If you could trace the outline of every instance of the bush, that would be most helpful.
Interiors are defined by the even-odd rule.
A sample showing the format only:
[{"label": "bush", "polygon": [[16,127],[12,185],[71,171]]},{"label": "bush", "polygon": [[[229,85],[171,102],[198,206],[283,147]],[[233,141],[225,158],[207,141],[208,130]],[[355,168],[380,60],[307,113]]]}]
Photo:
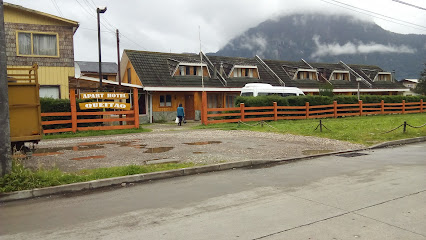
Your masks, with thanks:
[{"label": "bush", "polygon": [[[333,104],[333,101],[337,101],[338,104],[355,104],[359,102],[357,96],[337,95],[331,97],[327,96],[311,95],[300,96],[282,97],[274,95],[269,96],[247,97],[240,96],[236,98],[236,106],[240,106],[240,103],[245,103],[245,107],[264,106],[272,106],[275,100],[279,106],[304,106],[307,101],[311,106],[320,105],[326,105]],[[380,103],[382,99],[386,103],[400,103],[404,100],[407,102],[419,102],[422,98],[425,102],[426,96],[408,96],[396,95],[392,96],[386,95],[361,95],[360,98],[364,103]]]}]

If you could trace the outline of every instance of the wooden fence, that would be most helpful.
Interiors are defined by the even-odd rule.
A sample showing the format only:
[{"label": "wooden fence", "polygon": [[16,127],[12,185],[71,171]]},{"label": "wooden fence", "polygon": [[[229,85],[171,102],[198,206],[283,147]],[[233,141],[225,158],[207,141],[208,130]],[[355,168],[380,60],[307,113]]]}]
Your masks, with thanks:
[{"label": "wooden fence", "polygon": [[[93,130],[103,130],[122,129],[139,128],[139,118],[138,95],[138,91],[135,87],[133,90],[133,109],[128,111],[120,111],[88,112],[77,112],[75,90],[70,88],[70,94],[71,112],[57,112],[41,113],[41,117],[69,117],[69,119],[65,120],[42,121],[42,126],[54,125],[63,124],[71,124],[71,128],[66,128],[44,129],[43,133],[48,133],[71,132]],[[99,123],[114,122],[116,121],[123,121],[127,123],[126,125],[106,126],[79,127],[78,124],[81,123]],[[101,118],[87,119],[79,119],[78,116],[101,116]],[[113,117],[114,115],[119,117]]]},{"label": "wooden fence", "polygon": [[304,119],[323,118],[335,118],[345,116],[358,116],[371,115],[394,114],[419,113],[425,112],[425,105],[422,99],[418,102],[414,102],[406,103],[404,99],[401,103],[384,103],[383,99],[380,103],[364,103],[360,100],[357,104],[339,104],[335,101],[329,105],[322,105],[310,106],[308,101],[304,106],[278,106],[274,101],[273,106],[253,107],[245,107],[244,103],[240,103],[240,107],[228,108],[207,108],[206,100],[203,94],[203,102],[202,123],[205,125],[216,123],[221,123],[257,121],[274,121],[287,119],[288,120]]}]

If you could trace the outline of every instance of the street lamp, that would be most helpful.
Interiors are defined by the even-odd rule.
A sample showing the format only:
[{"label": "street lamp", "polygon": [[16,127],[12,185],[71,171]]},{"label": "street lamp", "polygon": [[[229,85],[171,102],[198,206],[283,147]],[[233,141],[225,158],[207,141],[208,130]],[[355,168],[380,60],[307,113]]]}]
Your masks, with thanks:
[{"label": "street lamp", "polygon": [[358,102],[360,99],[360,83],[362,79],[358,77],[357,79],[356,77],[357,85],[357,92]]},{"label": "street lamp", "polygon": [[105,13],[107,9],[107,7],[98,7],[97,10],[97,17],[98,35],[98,44],[99,62],[99,78],[100,82],[99,89],[102,89],[102,75],[101,58],[101,41],[100,24],[100,13]]}]

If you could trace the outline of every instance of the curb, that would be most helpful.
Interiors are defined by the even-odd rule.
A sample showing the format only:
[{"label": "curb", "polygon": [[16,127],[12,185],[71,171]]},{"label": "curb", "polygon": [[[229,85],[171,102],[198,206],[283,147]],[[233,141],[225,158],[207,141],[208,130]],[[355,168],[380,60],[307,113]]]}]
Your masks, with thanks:
[{"label": "curb", "polygon": [[37,188],[30,190],[17,191],[8,193],[0,193],[0,202],[7,202],[51,195],[89,190],[100,188],[120,185],[124,183],[136,183],[145,182],[153,180],[165,179],[211,172],[235,169],[235,168],[254,167],[262,166],[270,164],[275,165],[312,159],[327,156],[345,153],[355,152],[374,149],[384,148],[394,146],[421,142],[426,141],[426,136],[424,137],[420,137],[386,142],[365,148],[350,150],[333,152],[313,155],[270,160],[247,160],[235,162],[222,163],[218,164],[178,169],[166,171],[141,174],[103,179],[89,181],[87,182],[75,183],[50,187],[41,188]]}]

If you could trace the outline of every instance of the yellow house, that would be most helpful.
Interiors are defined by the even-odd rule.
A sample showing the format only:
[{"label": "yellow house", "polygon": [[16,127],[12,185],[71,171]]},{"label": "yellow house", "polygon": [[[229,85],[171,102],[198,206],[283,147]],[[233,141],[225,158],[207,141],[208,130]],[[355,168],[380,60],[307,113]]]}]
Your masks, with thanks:
[{"label": "yellow house", "polygon": [[74,59],[73,36],[79,25],[78,22],[59,17],[49,14],[9,3],[4,3],[4,14],[5,26],[7,63],[8,67],[27,67],[37,63],[39,68],[40,97],[69,98],[68,79],[69,76],[74,76]]}]

